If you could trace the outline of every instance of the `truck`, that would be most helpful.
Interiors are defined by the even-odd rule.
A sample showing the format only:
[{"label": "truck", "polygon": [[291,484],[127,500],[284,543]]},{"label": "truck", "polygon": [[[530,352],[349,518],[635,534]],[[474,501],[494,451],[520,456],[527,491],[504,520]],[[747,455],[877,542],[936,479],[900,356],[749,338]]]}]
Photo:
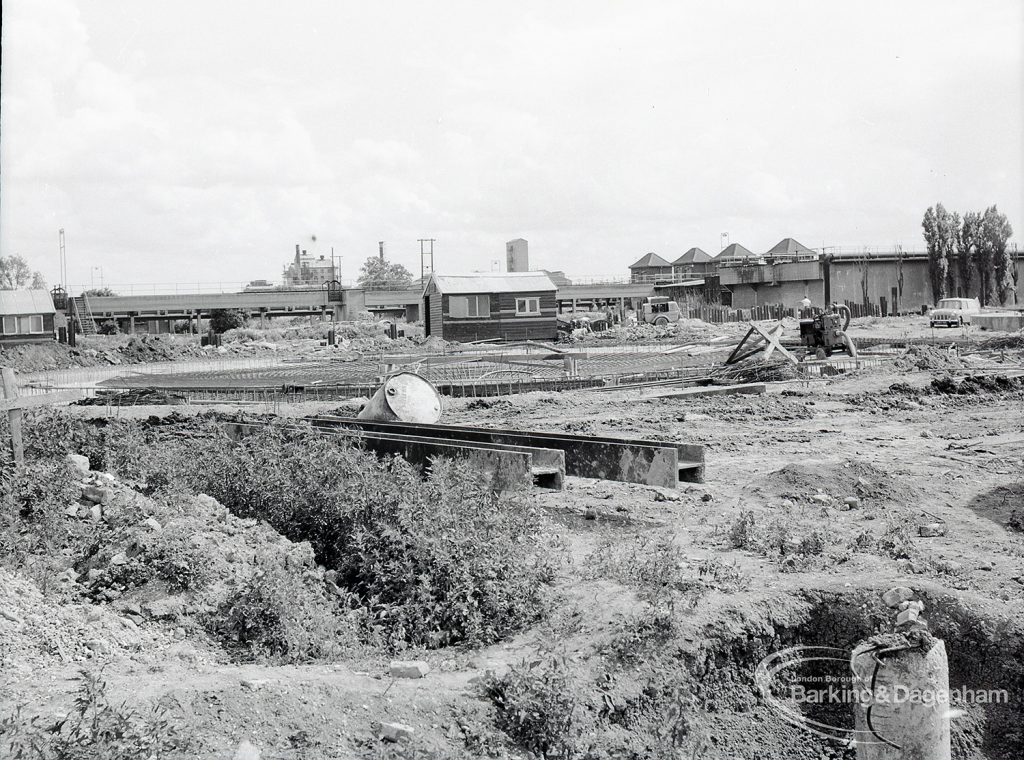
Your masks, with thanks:
[{"label": "truck", "polygon": [[661,296],[649,296],[642,305],[643,322],[660,326],[665,326],[680,320],[681,314],[678,304],[667,297]]}]

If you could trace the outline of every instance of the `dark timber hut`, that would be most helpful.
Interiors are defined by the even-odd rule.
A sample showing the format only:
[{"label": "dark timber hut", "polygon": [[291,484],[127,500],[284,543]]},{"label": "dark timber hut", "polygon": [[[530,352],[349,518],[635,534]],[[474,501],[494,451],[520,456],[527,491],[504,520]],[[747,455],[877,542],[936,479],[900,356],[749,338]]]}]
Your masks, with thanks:
[{"label": "dark timber hut", "polygon": [[557,337],[556,314],[556,286],[544,272],[489,273],[458,275],[433,274],[426,283],[423,295],[423,310],[426,336],[437,336],[447,340],[465,342],[490,339],[515,340],[552,340]]},{"label": "dark timber hut", "polygon": [[55,335],[54,329],[55,307],[50,293],[42,288],[34,290],[0,290],[0,345],[54,341]]}]

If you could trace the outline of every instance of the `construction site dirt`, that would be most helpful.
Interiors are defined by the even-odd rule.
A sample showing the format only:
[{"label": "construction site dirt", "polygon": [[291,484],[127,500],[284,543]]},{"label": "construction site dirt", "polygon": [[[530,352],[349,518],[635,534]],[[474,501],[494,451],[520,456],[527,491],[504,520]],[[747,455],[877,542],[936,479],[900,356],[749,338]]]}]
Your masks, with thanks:
[{"label": "construction site dirt", "polygon": [[[171,488],[135,459],[99,458],[98,445],[161,462],[175,446],[203,459],[185,464],[200,470],[234,443],[217,431],[225,422],[293,429],[318,416],[354,417],[367,398],[234,403],[88,404],[30,415],[29,450],[50,446],[57,434],[90,460],[78,487],[106,489],[94,502],[84,489],[80,509],[58,515],[51,540],[60,543],[65,519],[91,536],[92,551],[77,555],[78,543],[55,547],[60,561],[43,566],[29,550],[0,570],[0,717],[22,710],[52,722],[68,714],[84,672],[101,672],[110,705],[126,703],[141,715],[160,703],[160,717],[189,739],[186,757],[230,758],[248,743],[270,758],[487,757],[854,759],[852,743],[808,730],[808,723],[827,720],[852,731],[854,716],[848,705],[804,704],[805,725],[780,713],[754,680],[759,661],[791,646],[821,646],[846,651],[892,624],[880,595],[894,587],[908,587],[923,601],[930,632],[947,643],[950,687],[1004,693],[1005,702],[954,704],[952,756],[961,760],[1006,760],[1024,755],[1024,351],[1011,347],[960,352],[945,345],[896,349],[881,362],[824,374],[755,379],[765,387],[746,395],[669,395],[683,380],[443,400],[443,425],[653,441],[703,448],[703,480],[668,487],[566,474],[558,489],[529,487],[520,497],[541,528],[524,559],[546,558],[537,609],[496,636],[445,643],[398,633],[381,619],[337,650],[304,644],[303,657],[246,648],[246,636],[217,617],[233,586],[263,573],[295,571],[354,611],[367,579],[348,585],[340,561],[312,539],[228,500]],[[592,355],[575,370],[582,375],[720,366],[740,332],[710,352]],[[334,363],[221,372],[224,383],[304,384],[341,376],[357,366]],[[141,568],[159,534],[191,557],[206,556],[216,577],[190,587],[183,568],[168,576]],[[195,374],[127,378],[131,387],[191,388]],[[296,479],[334,481],[314,457]],[[398,676],[393,660],[425,662],[421,677]],[[565,371],[563,361],[550,361],[552,378]],[[376,358],[364,367],[371,376],[380,372]],[[361,538],[346,551],[368,551]]]}]

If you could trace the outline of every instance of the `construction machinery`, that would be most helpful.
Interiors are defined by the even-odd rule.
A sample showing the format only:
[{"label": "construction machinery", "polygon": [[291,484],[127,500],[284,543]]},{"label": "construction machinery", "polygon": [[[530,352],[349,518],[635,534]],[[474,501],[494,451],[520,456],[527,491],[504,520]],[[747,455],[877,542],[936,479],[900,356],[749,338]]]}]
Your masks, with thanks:
[{"label": "construction machinery", "polygon": [[857,357],[856,345],[846,332],[851,320],[851,311],[845,304],[833,304],[829,309],[810,319],[800,319],[800,330],[801,342],[809,352],[813,351],[817,359],[825,359],[837,350],[844,350],[853,358]]}]

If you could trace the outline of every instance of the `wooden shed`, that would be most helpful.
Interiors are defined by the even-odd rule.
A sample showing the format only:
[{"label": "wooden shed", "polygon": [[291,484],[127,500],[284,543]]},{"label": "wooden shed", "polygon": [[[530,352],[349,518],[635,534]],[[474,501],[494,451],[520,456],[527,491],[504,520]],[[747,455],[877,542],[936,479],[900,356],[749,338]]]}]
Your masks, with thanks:
[{"label": "wooden shed", "polygon": [[0,290],[0,345],[46,342],[55,339],[54,326],[55,308],[50,293],[42,288],[34,290]]},{"label": "wooden shed", "polygon": [[423,294],[423,311],[426,336],[439,336],[445,340],[465,342],[490,339],[517,340],[552,340],[557,337],[556,314],[556,286],[544,272],[509,272],[511,273],[453,275],[433,274],[426,283]]}]

